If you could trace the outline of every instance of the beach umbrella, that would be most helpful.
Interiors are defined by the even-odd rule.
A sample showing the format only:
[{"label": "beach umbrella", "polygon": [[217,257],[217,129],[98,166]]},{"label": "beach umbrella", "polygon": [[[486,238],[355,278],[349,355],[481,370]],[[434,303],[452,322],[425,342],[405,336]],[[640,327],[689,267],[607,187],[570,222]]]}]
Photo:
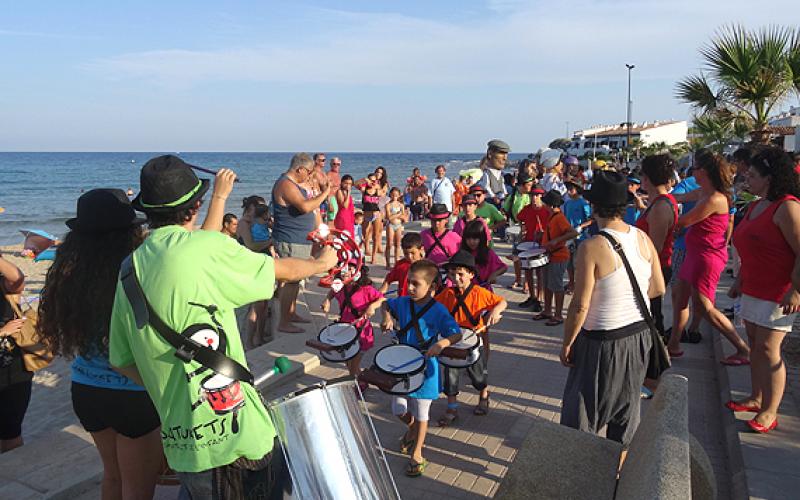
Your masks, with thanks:
[{"label": "beach umbrella", "polygon": [[34,258],[57,243],[59,239],[55,236],[40,229],[21,229],[20,231],[25,238],[24,241],[22,255],[26,257]]}]

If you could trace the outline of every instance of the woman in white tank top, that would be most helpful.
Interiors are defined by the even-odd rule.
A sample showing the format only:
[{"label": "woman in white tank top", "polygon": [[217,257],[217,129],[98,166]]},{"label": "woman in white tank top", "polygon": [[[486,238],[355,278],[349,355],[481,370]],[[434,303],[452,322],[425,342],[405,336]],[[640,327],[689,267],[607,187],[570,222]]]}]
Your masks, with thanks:
[{"label": "woman in white tank top", "polygon": [[[570,368],[564,393],[561,423],[582,430],[595,433],[607,426],[606,436],[627,446],[636,429],[639,417],[640,388],[644,380],[653,339],[638,305],[630,279],[619,256],[604,236],[597,235],[579,245],[575,261],[575,287],[565,324],[563,347],[560,356],[562,364]],[[627,199],[627,180],[617,172],[603,171],[596,174],[591,190],[585,193],[601,232],[605,232],[620,244],[631,267],[643,296],[653,298],[664,294],[665,287],[657,252],[646,234],[622,221]]]}]

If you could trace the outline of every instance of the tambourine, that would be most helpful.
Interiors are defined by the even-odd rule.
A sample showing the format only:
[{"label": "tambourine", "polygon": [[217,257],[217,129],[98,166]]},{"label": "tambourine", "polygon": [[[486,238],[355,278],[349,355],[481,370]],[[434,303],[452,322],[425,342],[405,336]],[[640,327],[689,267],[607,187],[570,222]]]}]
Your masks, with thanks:
[{"label": "tambourine", "polygon": [[[329,287],[335,292],[339,291],[346,285],[360,278],[363,264],[363,255],[358,244],[349,232],[329,227],[325,224],[321,224],[318,228],[308,234],[307,239],[324,246],[331,246],[337,251],[338,263],[333,268],[329,270],[327,275],[321,278],[318,284],[322,287]],[[354,266],[355,270],[346,277],[342,277],[342,270],[348,265]]]}]

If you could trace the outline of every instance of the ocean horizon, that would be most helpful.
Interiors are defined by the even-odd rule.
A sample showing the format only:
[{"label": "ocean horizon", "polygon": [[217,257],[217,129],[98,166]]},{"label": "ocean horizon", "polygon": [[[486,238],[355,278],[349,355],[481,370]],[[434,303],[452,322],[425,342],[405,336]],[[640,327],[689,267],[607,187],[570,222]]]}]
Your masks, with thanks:
[{"label": "ocean horizon", "polygon": [[[272,185],[287,168],[294,152],[186,152],[0,152],[0,206],[6,210],[0,214],[0,247],[23,242],[21,229],[41,229],[61,238],[67,231],[64,222],[75,215],[76,200],[83,192],[96,188],[118,188],[138,192],[140,167],[150,158],[164,154],[178,154],[189,163],[213,169],[224,167],[233,168],[242,182],[236,183],[228,202],[227,211],[239,215],[241,211],[241,201],[245,196],[260,195],[269,200]],[[337,155],[342,161],[341,172],[361,177],[381,166],[387,169],[391,185],[404,185],[413,167],[419,167],[425,175],[432,176],[435,165],[446,164],[449,178],[457,175],[457,171],[479,161],[483,153],[454,153],[336,152],[326,152],[327,160]],[[528,153],[511,153],[509,161],[521,160]],[[198,172],[199,177],[211,176]]]}]

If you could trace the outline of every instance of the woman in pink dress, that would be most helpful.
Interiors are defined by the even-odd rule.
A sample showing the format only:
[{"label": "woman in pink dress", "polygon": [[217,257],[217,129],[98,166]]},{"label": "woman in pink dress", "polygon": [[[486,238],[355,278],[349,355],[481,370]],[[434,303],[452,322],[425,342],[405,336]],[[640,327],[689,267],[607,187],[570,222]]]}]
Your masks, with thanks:
[{"label": "woman in pink dress", "polygon": [[[696,153],[694,176],[700,186],[702,197],[693,209],[679,218],[676,229],[689,227],[686,237],[686,255],[677,278],[690,285],[694,314],[700,315],[729,340],[738,351],[724,360],[723,364],[738,365],[749,364],[749,347],[739,336],[730,320],[715,307],[715,295],[720,276],[726,265],[728,256],[727,247],[730,224],[730,196],[732,185],[733,169],[721,155],[707,151]],[[680,334],[687,324],[674,324],[667,349],[674,358],[683,354],[680,348]],[[687,300],[672,306],[686,309],[689,305]],[[675,317],[686,318],[689,314]]]},{"label": "woman in pink dress", "polygon": [[351,194],[351,190],[353,186],[353,178],[349,175],[345,175],[341,178],[339,191],[338,189],[336,193],[336,198],[338,209],[334,221],[334,227],[339,230],[346,231],[354,238],[355,234],[354,222],[355,218],[354,211],[354,202]]}]

